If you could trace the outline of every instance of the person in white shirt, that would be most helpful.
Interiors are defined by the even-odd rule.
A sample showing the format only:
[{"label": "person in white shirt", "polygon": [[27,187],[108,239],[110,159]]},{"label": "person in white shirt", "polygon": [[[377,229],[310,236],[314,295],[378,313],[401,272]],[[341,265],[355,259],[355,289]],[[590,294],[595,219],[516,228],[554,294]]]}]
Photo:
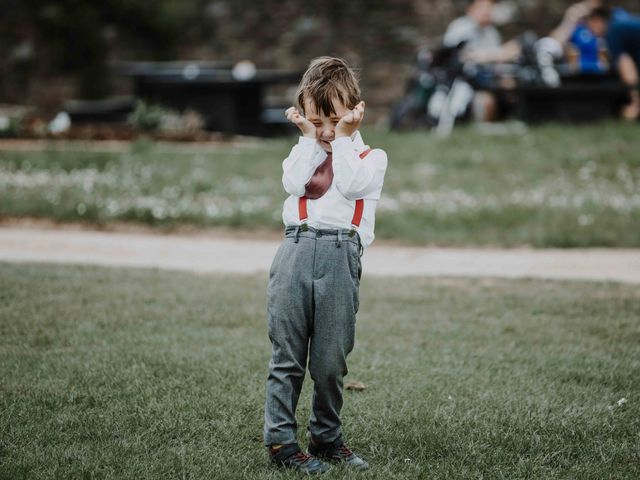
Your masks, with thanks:
[{"label": "person in white shirt", "polygon": [[[303,225],[304,221],[299,214],[299,198],[305,195],[305,187],[314,171],[331,155],[334,175],[332,182],[322,197],[307,200],[307,225],[316,228],[335,228],[352,229],[352,221],[357,199],[363,199],[364,207],[361,222],[357,229],[364,250],[374,241],[375,211],[380,196],[387,164],[386,152],[378,149],[371,150],[365,145],[360,132],[356,130],[353,134],[334,139],[330,143],[323,140],[318,141],[307,136],[301,136],[289,155],[283,162],[283,186],[290,195],[284,202],[282,218],[285,225]],[[366,159],[359,156],[367,151]],[[335,120],[329,124],[330,129]],[[321,142],[327,142],[324,147]]]},{"label": "person in white shirt", "polygon": [[[456,47],[464,42],[461,52],[461,60],[465,63],[477,64],[481,65],[485,64],[511,62],[515,61],[521,53],[521,45],[515,40],[504,43],[500,34],[495,26],[493,17],[494,1],[490,0],[469,0],[465,15],[456,19],[450,23],[443,37],[443,46],[451,48]],[[481,121],[491,121],[496,119],[498,114],[498,106],[494,94],[482,91],[475,94],[473,104],[473,111],[475,119]]]},{"label": "person in white shirt", "polygon": [[520,53],[521,49],[518,41],[511,41],[503,43],[502,36],[494,25],[493,9],[496,3],[492,0],[469,0],[465,15],[456,19],[450,23],[443,37],[443,46],[448,47],[455,47],[465,41],[462,53],[463,61],[481,64],[507,62],[514,61]]},{"label": "person in white shirt", "polygon": [[[283,186],[289,196],[284,202],[282,219],[285,225],[285,238],[276,253],[270,269],[267,296],[268,328],[272,351],[266,390],[264,439],[272,463],[307,473],[322,473],[329,468],[323,460],[343,463],[355,469],[367,469],[369,464],[345,446],[341,425],[343,378],[347,373],[346,358],[354,346],[356,312],[359,307],[359,285],[362,272],[361,255],[374,239],[375,209],[380,197],[387,165],[387,154],[382,150],[368,148],[358,131],[365,109],[355,74],[343,60],[331,57],[320,57],[312,61],[303,77],[297,93],[298,108],[292,107],[286,111],[287,118],[299,128],[302,134],[283,164]],[[295,413],[307,363],[314,386],[312,412],[309,422],[310,441],[308,452],[301,452],[296,439],[297,426]]]}]

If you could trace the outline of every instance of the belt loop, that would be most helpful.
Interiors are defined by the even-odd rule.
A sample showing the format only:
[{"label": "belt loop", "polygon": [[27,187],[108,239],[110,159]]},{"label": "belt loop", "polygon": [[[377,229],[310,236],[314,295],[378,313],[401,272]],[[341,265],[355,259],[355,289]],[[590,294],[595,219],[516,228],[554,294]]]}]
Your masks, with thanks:
[{"label": "belt loop", "polygon": [[337,248],[339,248],[341,247],[342,239],[342,230],[340,229],[338,229],[337,234],[337,240],[336,244]]},{"label": "belt loop", "polygon": [[294,243],[298,243],[299,239],[300,226],[296,226],[294,236]]}]

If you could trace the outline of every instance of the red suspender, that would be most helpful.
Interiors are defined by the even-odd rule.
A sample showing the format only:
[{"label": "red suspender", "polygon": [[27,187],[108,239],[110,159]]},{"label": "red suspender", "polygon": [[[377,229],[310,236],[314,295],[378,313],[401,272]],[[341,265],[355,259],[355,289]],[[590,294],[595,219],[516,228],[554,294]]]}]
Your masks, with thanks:
[{"label": "red suspender", "polygon": [[364,200],[362,199],[357,199],[355,203],[355,208],[353,217],[351,223],[352,227],[355,228],[359,227],[362,218],[364,207]]},{"label": "red suspender", "polygon": [[306,196],[303,196],[299,198],[298,210],[299,208],[299,217],[301,222],[306,222],[308,217],[307,210],[307,200]]},{"label": "red suspender", "polygon": [[[364,209],[364,199],[357,199],[355,202],[355,208],[353,217],[351,221],[352,228],[356,228],[360,225]],[[299,217],[302,224],[306,224],[308,219],[307,206],[307,200],[306,196],[301,196],[303,197],[299,197],[298,207],[299,213]],[[359,154],[360,158],[363,159],[371,152],[370,148]]]},{"label": "red suspender", "polygon": [[[364,199],[357,199],[355,203],[355,208],[353,217],[351,221],[352,228],[357,229],[360,225],[364,209]],[[370,147],[359,155],[361,159],[364,159],[371,151]]]}]

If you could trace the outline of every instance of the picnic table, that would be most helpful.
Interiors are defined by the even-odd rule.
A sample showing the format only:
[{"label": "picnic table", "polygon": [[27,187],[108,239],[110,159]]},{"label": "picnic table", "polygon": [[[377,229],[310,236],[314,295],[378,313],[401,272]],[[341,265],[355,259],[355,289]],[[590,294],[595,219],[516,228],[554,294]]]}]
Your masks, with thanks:
[{"label": "picnic table", "polygon": [[542,85],[521,85],[511,88],[498,87],[487,89],[512,106],[514,116],[518,119],[533,124],[551,121],[574,123],[592,122],[608,118],[615,118],[619,117],[621,107],[629,100],[629,87],[623,84],[615,74],[563,74],[561,78],[561,84],[557,87],[550,87]]},{"label": "picnic table", "polygon": [[132,78],[134,95],[149,102],[161,104],[178,110],[193,109],[203,116],[207,130],[236,134],[266,136],[290,130],[283,113],[286,105],[266,105],[265,98],[267,90],[274,85],[296,85],[301,77],[301,72],[278,70],[258,70],[246,80],[236,78],[230,65],[204,65],[195,63],[177,64],[140,63],[120,67],[119,72]]}]

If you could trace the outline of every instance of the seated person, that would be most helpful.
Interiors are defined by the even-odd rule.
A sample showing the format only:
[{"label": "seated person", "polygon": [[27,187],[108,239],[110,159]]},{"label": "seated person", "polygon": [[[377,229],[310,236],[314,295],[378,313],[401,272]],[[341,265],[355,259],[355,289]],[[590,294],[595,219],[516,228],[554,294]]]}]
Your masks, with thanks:
[{"label": "seated person", "polygon": [[513,41],[503,44],[501,35],[494,25],[493,16],[494,0],[470,0],[466,10],[466,15],[456,19],[448,26],[443,39],[443,46],[448,47],[454,47],[465,41],[462,54],[464,62],[481,63],[505,62],[514,61],[520,53],[519,43]]},{"label": "seated person", "polygon": [[[443,46],[448,47],[455,47],[464,42],[464,46],[461,52],[461,60],[466,63],[483,64],[514,61],[520,55],[520,45],[514,41],[503,44],[501,36],[494,25],[493,18],[494,0],[470,0],[466,9],[466,15],[456,19],[448,26],[443,39]],[[487,92],[476,92],[473,101],[473,114],[475,119],[482,121],[488,121],[495,120],[497,116],[497,103],[494,95]]]},{"label": "seated person", "polygon": [[612,69],[618,73],[622,81],[631,88],[630,95],[630,101],[623,110],[622,115],[626,120],[636,120],[640,115],[640,99],[638,69],[640,62],[640,17],[626,13],[613,13],[608,7],[596,7],[585,18],[585,24],[593,34],[600,38],[604,38],[609,50]]},{"label": "seated person", "polygon": [[574,31],[567,42],[579,53],[578,66],[578,70],[583,73],[606,73],[609,69],[607,63],[602,61],[600,53],[602,49],[603,39],[599,38],[581,21],[576,27]]},{"label": "seated person", "polygon": [[582,21],[590,11],[597,7],[602,6],[602,0],[583,0],[570,6],[566,11],[560,24],[551,32],[550,36],[555,39],[563,45],[567,44],[577,28],[583,25]]},{"label": "seated person", "polygon": [[[549,35],[566,48],[570,46],[578,53],[578,62],[577,67],[580,72],[587,73],[606,73],[609,69],[607,62],[602,60],[601,51],[606,49],[606,45],[603,39],[596,36],[587,26],[584,19],[594,8],[605,6],[603,0],[584,0],[573,5],[567,9],[560,25]],[[630,15],[621,8],[613,8],[612,15],[618,19],[622,19]]]}]

